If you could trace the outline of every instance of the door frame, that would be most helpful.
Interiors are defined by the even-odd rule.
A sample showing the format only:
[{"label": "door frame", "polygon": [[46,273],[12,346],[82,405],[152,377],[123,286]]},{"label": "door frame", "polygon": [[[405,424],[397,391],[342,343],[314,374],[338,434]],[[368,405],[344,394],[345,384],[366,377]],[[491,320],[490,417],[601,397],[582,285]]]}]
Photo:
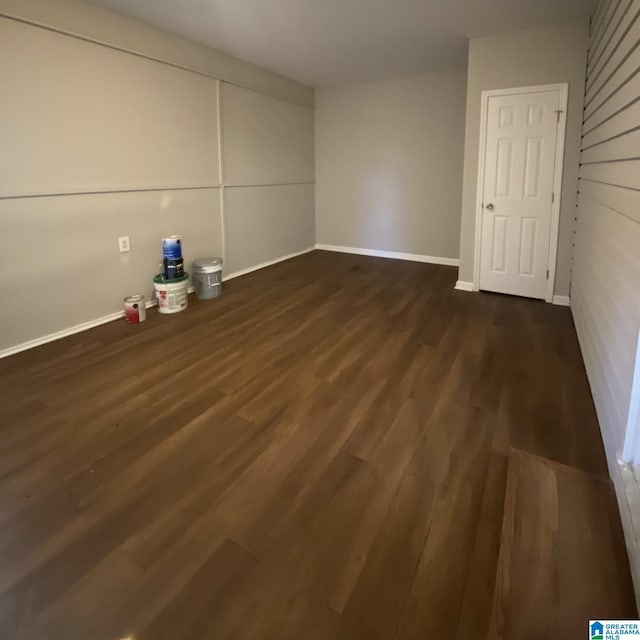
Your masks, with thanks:
[{"label": "door frame", "polygon": [[485,160],[486,156],[489,101],[492,97],[538,92],[559,91],[560,99],[559,109],[563,111],[559,120],[557,133],[553,187],[553,192],[555,196],[552,206],[548,258],[547,267],[549,271],[549,277],[547,281],[545,302],[553,302],[556,273],[560,212],[562,197],[562,184],[564,160],[569,84],[565,83],[552,84],[481,91],[481,119],[476,202],[474,257],[473,290],[480,291],[480,268],[483,215],[483,197],[485,177]]}]

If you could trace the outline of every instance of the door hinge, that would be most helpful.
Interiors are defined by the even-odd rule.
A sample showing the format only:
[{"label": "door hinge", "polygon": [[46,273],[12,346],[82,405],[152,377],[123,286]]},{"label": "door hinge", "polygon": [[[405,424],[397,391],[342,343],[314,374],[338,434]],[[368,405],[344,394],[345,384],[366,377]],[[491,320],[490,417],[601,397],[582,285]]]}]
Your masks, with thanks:
[{"label": "door hinge", "polygon": [[546,274],[546,278],[548,281],[550,273],[548,269],[547,269]]},{"label": "door hinge", "polygon": [[551,200],[553,204],[555,201],[555,194],[556,193],[552,192],[552,198]]},{"label": "door hinge", "polygon": [[560,121],[560,117],[563,112],[564,114],[564,111],[559,109],[557,110],[555,110],[557,117],[557,123],[561,122]]}]

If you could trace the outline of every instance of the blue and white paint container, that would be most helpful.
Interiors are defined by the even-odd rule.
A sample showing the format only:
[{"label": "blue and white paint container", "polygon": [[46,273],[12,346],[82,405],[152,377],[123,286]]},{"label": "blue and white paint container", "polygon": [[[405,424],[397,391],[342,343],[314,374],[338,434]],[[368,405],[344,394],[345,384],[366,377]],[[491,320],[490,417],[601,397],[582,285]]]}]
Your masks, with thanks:
[{"label": "blue and white paint container", "polygon": [[162,239],[163,261],[163,272],[165,279],[171,280],[184,277],[184,261],[182,255],[181,240],[180,236],[171,236]]},{"label": "blue and white paint container", "polygon": [[168,237],[162,239],[163,259],[177,259],[182,258],[181,237],[176,235]]}]

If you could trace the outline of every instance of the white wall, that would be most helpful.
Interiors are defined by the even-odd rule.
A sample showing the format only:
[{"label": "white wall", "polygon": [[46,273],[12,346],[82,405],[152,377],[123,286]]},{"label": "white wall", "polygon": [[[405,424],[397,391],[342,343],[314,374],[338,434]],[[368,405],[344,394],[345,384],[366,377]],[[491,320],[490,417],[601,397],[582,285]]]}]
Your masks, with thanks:
[{"label": "white wall", "polygon": [[[51,3],[22,3],[31,22],[75,20],[73,27],[114,37],[113,47],[52,29],[2,16],[9,5],[14,12],[20,9],[17,3],[0,0],[0,141],[0,233],[4,241],[0,261],[0,297],[7,302],[0,311],[0,356],[81,325],[107,319],[122,309],[122,297],[136,292],[152,297],[152,278],[161,259],[160,237],[181,234],[186,263],[201,255],[224,255],[226,275],[308,249],[314,245],[313,128],[312,90],[238,60],[238,68],[259,85],[260,91],[223,82],[206,73],[178,67],[175,63],[121,50],[120,41],[139,32],[149,51],[171,53],[177,45],[174,37],[83,3],[63,0],[60,13],[50,13]],[[233,59],[213,51],[209,60],[200,46],[184,41],[178,61],[204,62],[233,76]],[[120,255],[116,239],[130,235],[132,252]]]},{"label": "white wall", "polygon": [[81,0],[0,0],[0,16],[11,17],[33,24],[41,25],[63,33],[73,34],[93,42],[105,44],[119,49],[169,63],[184,69],[189,69],[197,73],[264,92],[307,106],[314,106],[314,92],[312,88],[263,68],[203,45],[191,41]]},{"label": "white wall", "polygon": [[465,68],[333,89],[318,90],[316,94],[316,215],[317,243],[322,244],[448,258],[458,258],[461,185],[462,181],[466,72]]},{"label": "white wall", "polygon": [[301,183],[310,183],[314,181],[314,113],[311,109],[224,83],[222,95],[223,148],[224,182],[228,185],[263,185]]},{"label": "white wall", "polygon": [[0,196],[7,198],[19,196],[167,187],[210,187],[219,185],[218,160],[217,84],[216,80],[143,58],[11,20],[0,19],[0,77],[3,89],[0,128],[3,152],[0,156]]},{"label": "white wall", "polygon": [[228,249],[227,266],[231,274],[313,247],[315,243],[314,214],[314,191],[313,184],[290,184],[292,185],[227,188],[225,192],[227,230],[226,234]]},{"label": "white wall", "polygon": [[226,268],[231,274],[315,246],[314,214],[314,115],[311,109],[225,83],[222,89],[222,149],[227,251]]},{"label": "white wall", "polygon": [[226,269],[228,273],[234,273],[313,247],[315,243],[314,216],[314,119],[313,110],[253,91],[222,83],[222,154],[227,250],[226,255]]},{"label": "white wall", "polygon": [[629,414],[640,321],[640,159],[639,127],[640,63],[640,0],[600,2],[593,19],[587,77],[574,260],[571,293],[573,314],[595,402],[610,470],[618,496],[637,592],[640,593],[640,542],[640,531],[634,530],[618,460],[622,457],[625,439],[629,438],[628,457],[634,457],[634,420]]},{"label": "white wall", "polygon": [[556,269],[555,294],[565,296],[569,294],[573,235],[578,173],[582,113],[584,94],[584,74],[588,42],[588,18],[486,37],[470,39],[469,55],[461,229],[459,281],[473,282],[474,248],[481,103],[481,92],[486,90],[569,82],[569,100],[567,122],[557,264]]},{"label": "white wall", "polygon": [[[142,293],[151,301],[153,293],[152,279],[161,261],[159,239],[178,230],[182,238],[186,263],[201,255],[222,255],[222,242],[219,189],[194,189],[104,193],[0,200],[0,234],[3,239],[0,263],[0,293],[3,302],[0,314],[0,349],[6,349],[120,311],[123,297],[130,293]],[[130,253],[117,254],[117,236],[130,234],[132,249]]]}]

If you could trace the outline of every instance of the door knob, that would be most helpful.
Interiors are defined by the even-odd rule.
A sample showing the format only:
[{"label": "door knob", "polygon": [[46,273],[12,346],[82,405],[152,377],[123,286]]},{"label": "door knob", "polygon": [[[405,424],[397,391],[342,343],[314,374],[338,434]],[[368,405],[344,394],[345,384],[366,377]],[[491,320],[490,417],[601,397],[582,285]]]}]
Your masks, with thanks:
[{"label": "door knob", "polygon": [[494,210],[494,206],[493,203],[489,203],[486,205],[486,209],[490,211],[492,211]]}]

